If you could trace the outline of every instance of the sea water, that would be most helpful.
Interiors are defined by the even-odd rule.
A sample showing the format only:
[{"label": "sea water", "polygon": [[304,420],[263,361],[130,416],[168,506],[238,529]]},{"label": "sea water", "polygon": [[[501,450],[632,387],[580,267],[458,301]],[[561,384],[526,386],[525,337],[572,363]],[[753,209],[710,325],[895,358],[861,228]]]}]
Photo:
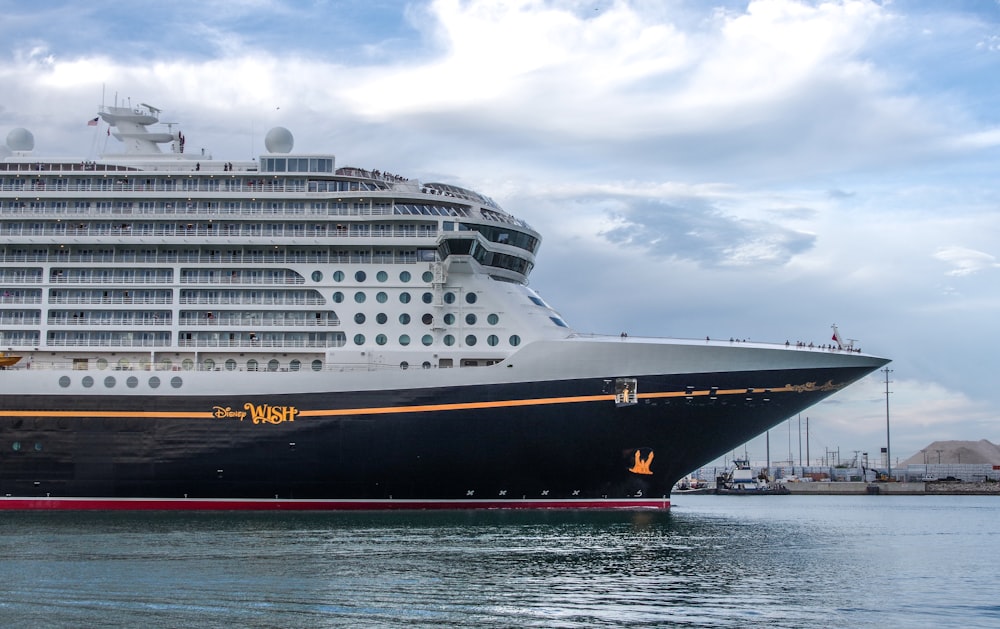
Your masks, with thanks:
[{"label": "sea water", "polygon": [[1000,627],[1000,497],[806,496],[678,496],[670,513],[645,512],[178,513],[0,512],[0,627],[562,627],[639,626],[800,628],[805,627]]}]

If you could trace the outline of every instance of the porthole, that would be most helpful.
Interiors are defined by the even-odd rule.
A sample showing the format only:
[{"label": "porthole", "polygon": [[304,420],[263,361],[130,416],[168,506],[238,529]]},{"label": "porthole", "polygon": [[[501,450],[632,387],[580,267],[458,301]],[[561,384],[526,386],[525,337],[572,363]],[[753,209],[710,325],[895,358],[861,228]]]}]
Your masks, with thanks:
[{"label": "porthole", "polygon": [[126,381],[126,387],[135,389],[138,385],[138,378],[135,376],[129,376]]},{"label": "porthole", "polygon": [[246,367],[247,371],[255,372],[258,370],[259,362],[255,359],[251,359],[246,362]]},{"label": "porthole", "polygon": [[499,339],[497,335],[489,335],[487,339],[487,341],[488,345],[496,347],[499,343]]},{"label": "porthole", "polygon": [[474,335],[469,334],[465,338],[465,344],[470,347],[475,346],[477,342],[477,337]]},{"label": "porthole", "polygon": [[402,271],[399,275],[400,282],[407,283],[411,281],[411,275],[409,271]]},{"label": "porthole", "polygon": [[376,316],[376,320],[378,324],[385,324],[387,321],[388,316],[384,313],[378,313]]},{"label": "porthole", "polygon": [[433,322],[433,317],[434,316],[429,313],[425,313],[424,315],[423,313],[421,320],[424,325],[431,325]]},{"label": "porthole", "polygon": [[107,388],[112,388],[116,385],[116,381],[115,377],[111,376],[109,376],[104,379],[104,386]]},{"label": "porthole", "polygon": [[477,299],[477,297],[476,293],[470,292],[466,293],[465,297],[466,301],[468,304],[472,304],[476,303]]},{"label": "porthole", "polygon": [[16,452],[21,450],[21,443],[18,441],[16,441],[11,444],[12,450]]},{"label": "porthole", "polygon": [[316,282],[320,282],[322,280],[323,276],[322,272],[318,270],[314,270],[311,275],[312,281]]},{"label": "porthole", "polygon": [[60,387],[65,388],[69,387],[71,383],[71,379],[67,376],[64,375],[59,378],[58,383]]},{"label": "porthole", "polygon": [[90,376],[89,375],[82,378],[81,383],[84,387],[88,388],[92,387],[94,383],[94,379]]},{"label": "porthole", "polygon": [[120,358],[117,364],[120,370],[126,370],[130,369],[130,364],[129,360],[125,358]]},{"label": "porthole", "polygon": [[448,334],[443,337],[443,341],[446,346],[453,346],[455,342],[455,338],[452,334]]},{"label": "porthole", "polygon": [[433,281],[434,277],[432,272],[430,271],[425,271],[422,275],[422,280],[427,283],[431,283]]},{"label": "porthole", "polygon": [[365,341],[365,337],[364,335],[359,333],[354,336],[354,343],[359,346],[364,345]]},{"label": "porthole", "polygon": [[399,299],[401,303],[406,304],[410,302],[411,301],[411,297],[409,293],[408,292],[404,292],[400,294]]},{"label": "porthole", "polygon": [[215,370],[215,360],[208,358],[210,359],[206,359],[203,363],[204,369],[207,371],[211,371]]},{"label": "porthole", "polygon": [[177,389],[181,388],[183,382],[181,377],[177,376],[171,378],[170,383],[171,387]]},{"label": "porthole", "polygon": [[338,291],[333,293],[332,298],[335,303],[342,303],[344,300],[344,295],[342,292]]},{"label": "porthole", "polygon": [[403,346],[405,346],[409,345],[410,341],[410,339],[409,335],[404,334],[399,336],[399,344]]},{"label": "porthole", "polygon": [[477,317],[474,313],[470,313],[466,315],[465,320],[467,325],[475,325],[477,321]]},{"label": "porthole", "polygon": [[376,295],[376,301],[379,303],[386,303],[388,299],[388,297],[387,293],[383,291],[379,291]]},{"label": "porthole", "polygon": [[267,370],[273,372],[278,370],[280,366],[280,362],[276,359],[270,359],[267,365]]},{"label": "porthole", "polygon": [[400,364],[400,368],[403,370],[404,370],[408,369],[409,365],[408,362],[404,361],[403,360]]},{"label": "porthole", "polygon": [[160,386],[160,380],[157,376],[153,376],[149,378],[148,383],[150,388],[155,389]]},{"label": "porthole", "polygon": [[108,361],[104,358],[98,358],[96,362],[97,369],[102,370],[106,369],[108,366]]},{"label": "porthole", "polygon": [[375,339],[376,344],[382,346],[380,345],[385,345],[387,342],[387,336],[384,334],[378,334]]},{"label": "porthole", "polygon": [[430,369],[431,367],[431,363],[428,361],[424,361],[421,366],[422,366],[423,369]]},{"label": "porthole", "polygon": [[422,295],[422,299],[423,303],[428,304],[429,304],[433,301],[433,297],[432,293],[428,292],[424,292]]},{"label": "porthole", "polygon": [[236,368],[237,364],[235,360],[236,359],[227,359],[225,363],[225,367],[227,371],[234,371]]},{"label": "porthole", "polygon": [[357,313],[354,315],[354,319],[355,323],[360,325],[365,323],[366,319],[366,317],[364,313]]},{"label": "porthole", "polygon": [[487,320],[490,325],[497,325],[499,321],[499,317],[496,313],[492,313],[488,315]]},{"label": "porthole", "polygon": [[322,370],[323,366],[323,364],[322,360],[316,359],[314,360],[313,360],[311,364],[311,368],[312,370],[317,372]]},{"label": "porthole", "polygon": [[388,275],[386,271],[379,271],[376,276],[377,281],[380,282],[386,282],[388,279]]},{"label": "porthole", "polygon": [[399,322],[404,325],[406,325],[410,323],[411,319],[410,315],[406,313],[403,313],[399,315]]},{"label": "porthole", "polygon": [[433,336],[429,334],[425,334],[424,336],[423,334],[421,341],[424,346],[428,346],[432,345],[433,341]]},{"label": "porthole", "polygon": [[289,371],[296,372],[301,369],[301,361],[297,359],[294,359],[289,362]]},{"label": "porthole", "polygon": [[194,364],[193,360],[189,358],[185,358],[182,362],[182,367],[185,371],[189,371],[193,369]]},{"label": "porthole", "polygon": [[511,346],[516,346],[520,345],[521,341],[519,335],[514,334],[516,335],[511,335],[509,339],[509,342]]},{"label": "porthole", "polygon": [[443,319],[445,324],[449,325],[453,325],[455,322],[455,315],[452,313],[448,313],[444,315]]},{"label": "porthole", "polygon": [[171,369],[172,365],[172,361],[168,358],[162,358],[159,362],[159,370],[167,371]]},{"label": "porthole", "polygon": [[364,303],[366,299],[366,294],[360,291],[355,293],[354,298],[355,302],[361,304],[359,303]]},{"label": "porthole", "polygon": [[355,280],[360,283],[365,281],[367,277],[365,271],[360,270],[355,273]]},{"label": "porthole", "polygon": [[451,304],[455,302],[456,298],[455,294],[452,292],[446,292],[443,296],[443,301],[448,304]]},{"label": "porthole", "polygon": [[39,442],[35,442],[33,447],[36,452],[41,452],[43,449],[43,444]]},{"label": "porthole", "polygon": [[338,282],[338,283],[343,281],[345,276],[345,274],[341,271],[339,270],[334,272],[332,278],[333,276],[334,281]]}]

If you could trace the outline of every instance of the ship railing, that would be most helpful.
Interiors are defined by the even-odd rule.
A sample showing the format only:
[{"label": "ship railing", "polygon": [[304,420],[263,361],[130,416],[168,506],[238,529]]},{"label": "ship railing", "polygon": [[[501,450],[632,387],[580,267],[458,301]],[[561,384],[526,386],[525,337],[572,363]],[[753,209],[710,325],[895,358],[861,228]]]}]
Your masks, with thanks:
[{"label": "ship railing", "polygon": [[84,327],[113,326],[134,326],[138,325],[147,326],[168,326],[173,324],[169,317],[158,318],[151,314],[147,316],[107,319],[95,317],[81,316],[71,317],[48,317],[47,324],[53,326],[77,326]]},{"label": "ship railing", "polygon": [[0,304],[40,304],[42,301],[40,295],[28,296],[14,296],[4,295],[0,297]]},{"label": "ship railing", "polygon": [[[861,353],[859,348],[847,345],[837,346],[831,343],[825,344],[820,344],[800,342],[794,343],[787,341],[783,343],[771,342],[750,341],[733,337],[728,339],[713,339],[709,337],[698,339],[682,337],[655,337],[629,336],[625,333],[621,333],[618,337],[623,341],[641,342],[643,340],[665,340],[676,341],[686,344],[736,345],[757,346],[773,348],[782,348],[792,351],[819,351],[851,353]],[[568,338],[586,338],[603,339],[616,338],[612,334],[574,332]]]},{"label": "ship railing", "polygon": [[[164,225],[151,228],[140,225],[95,225],[36,228],[26,227],[0,226],[0,236],[51,237],[81,236],[96,237],[114,237],[118,239],[150,237],[190,236],[228,238],[309,238],[313,239],[400,238],[435,238],[440,234],[434,226],[417,229],[399,227],[392,229],[378,229],[368,225],[334,226],[327,227],[309,226],[296,227],[279,224],[268,226],[243,224],[238,226],[225,226],[211,227],[204,225],[193,226],[181,225]],[[14,254],[22,257],[28,254]],[[9,261],[23,261],[15,258]]]},{"label": "ship railing", "polygon": [[253,326],[270,327],[337,327],[341,325],[341,321],[334,319],[311,319],[307,318],[297,319],[288,318],[246,317],[238,317],[232,318],[219,315],[211,318],[203,317],[181,317],[179,324],[183,326],[208,327],[220,327],[227,328],[233,326],[249,327]]},{"label": "ship railing", "polygon": [[95,304],[120,305],[142,305],[161,304],[168,305],[173,303],[172,297],[168,296],[144,296],[128,297],[120,295],[107,297],[99,295],[87,296],[70,296],[50,295],[49,299],[49,303],[55,305],[71,305],[82,304],[86,305]]}]

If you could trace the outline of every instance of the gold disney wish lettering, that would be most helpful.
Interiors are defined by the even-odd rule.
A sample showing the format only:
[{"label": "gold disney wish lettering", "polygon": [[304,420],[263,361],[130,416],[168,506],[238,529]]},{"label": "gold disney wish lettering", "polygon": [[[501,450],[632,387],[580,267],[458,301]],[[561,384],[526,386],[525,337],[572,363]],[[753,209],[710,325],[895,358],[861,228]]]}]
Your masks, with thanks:
[{"label": "gold disney wish lettering", "polygon": [[242,421],[249,415],[254,424],[266,423],[275,424],[286,422],[292,422],[299,411],[295,406],[274,406],[267,404],[255,404],[248,402],[244,404],[243,410],[217,406],[213,407],[213,417],[218,418],[238,419]]}]

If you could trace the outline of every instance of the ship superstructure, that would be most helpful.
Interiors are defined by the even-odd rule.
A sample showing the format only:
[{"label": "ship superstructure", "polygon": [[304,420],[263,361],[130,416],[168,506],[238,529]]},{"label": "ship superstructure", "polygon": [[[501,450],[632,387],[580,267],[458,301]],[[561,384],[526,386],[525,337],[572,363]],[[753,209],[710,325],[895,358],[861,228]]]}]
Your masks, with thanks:
[{"label": "ship superstructure", "polygon": [[288,130],[271,129],[259,160],[223,162],[187,150],[180,130],[152,131],[160,111],[145,105],[103,108],[99,115],[125,151],[93,161],[39,159],[30,148],[30,133],[19,128],[7,135],[11,155],[0,163],[0,349],[21,359],[0,374],[0,492],[13,507],[126,507],[239,508],[406,508],[444,506],[666,507],[671,485],[687,471],[886,363],[848,348],[804,348],[757,344],[579,335],[527,283],[542,237],[485,195],[453,185],[418,181],[378,170],[338,166],[333,155],[295,154]]}]

